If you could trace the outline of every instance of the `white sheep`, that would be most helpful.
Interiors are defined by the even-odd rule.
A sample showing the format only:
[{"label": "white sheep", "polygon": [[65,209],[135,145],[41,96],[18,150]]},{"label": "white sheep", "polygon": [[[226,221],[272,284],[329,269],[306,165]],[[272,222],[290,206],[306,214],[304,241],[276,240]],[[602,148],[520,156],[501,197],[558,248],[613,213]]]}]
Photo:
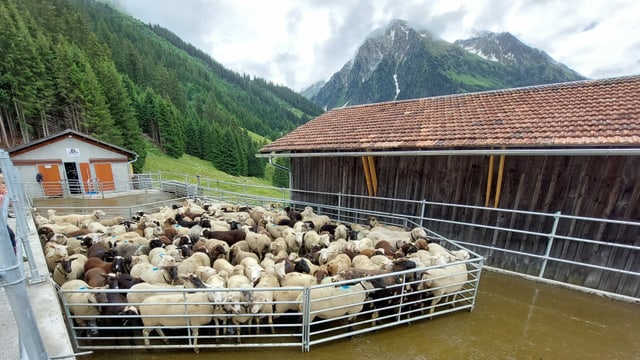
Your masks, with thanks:
[{"label": "white sheep", "polygon": [[449,294],[453,294],[453,300],[455,300],[455,296],[458,291],[462,289],[468,278],[467,268],[465,263],[456,263],[445,267],[426,270],[422,277],[422,283],[417,287],[421,290],[429,289],[433,297],[430,307],[430,313],[433,313],[437,304],[444,298],[448,298]]},{"label": "white sheep", "polygon": [[[188,327],[193,334],[194,340],[194,352],[199,353],[197,342],[199,333],[199,327],[207,324],[211,322],[213,314],[213,300],[208,292],[197,292],[195,293],[173,294],[164,294],[151,296],[145,299],[139,307],[140,314],[144,328],[142,331],[145,345],[150,346],[149,336],[151,331],[154,330],[162,337],[166,345],[168,341],[161,327]],[[170,315],[163,318],[162,315]]]},{"label": "white sheep", "polygon": [[336,275],[341,272],[351,267],[351,258],[347,255],[343,253],[338,255],[333,259],[326,264],[326,268],[330,276]]},{"label": "white sheep", "polygon": [[79,226],[86,220],[95,221],[99,219],[102,216],[106,215],[104,211],[98,209],[91,212],[91,214],[77,214],[59,215],[55,215],[55,210],[52,209],[48,210],[49,216],[49,220],[54,222],[58,224],[67,223]]},{"label": "white sheep", "polygon": [[244,275],[250,280],[252,284],[256,284],[259,279],[260,279],[262,275],[266,273],[265,269],[259,264],[257,260],[251,257],[246,257],[241,261],[240,265],[242,265],[244,269]]},{"label": "white sheep", "polygon": [[94,336],[98,334],[96,321],[96,317],[100,315],[100,307],[96,304],[107,303],[106,293],[101,293],[91,292],[88,290],[104,289],[108,287],[97,288],[93,288],[84,281],[79,279],[74,279],[64,283],[61,288],[65,302],[68,306],[69,312],[75,316],[74,321],[81,327],[90,327],[87,331],[89,336]]},{"label": "white sheep", "polygon": [[244,274],[244,267],[240,264],[234,265],[224,258],[220,258],[215,260],[212,266],[219,273],[224,272],[230,276],[235,275]]},{"label": "white sheep", "polygon": [[200,252],[196,252],[177,264],[178,276],[185,275],[191,273],[195,273],[200,266],[208,267],[212,266],[208,255],[204,253]]},{"label": "white sheep", "polygon": [[351,261],[351,265],[353,268],[365,270],[381,270],[381,267],[375,263],[368,257],[364,255],[356,255]]},{"label": "white sheep", "polygon": [[247,314],[247,308],[252,304],[253,300],[251,290],[253,287],[251,280],[244,275],[232,275],[227,280],[227,289],[232,290],[227,292],[224,296],[224,308],[228,314],[232,314],[231,321],[237,328],[238,343],[240,340],[241,331],[239,326],[244,323],[251,324],[252,316],[244,315],[242,314]]},{"label": "white sheep", "polygon": [[47,265],[49,272],[53,273],[54,270],[60,260],[69,256],[69,254],[67,250],[67,246],[58,244],[54,242],[49,241],[45,244],[44,249],[45,257]]},{"label": "white sheep", "polygon": [[[362,311],[364,302],[366,298],[366,292],[364,288],[361,284],[352,285],[333,286],[318,288],[312,288],[310,292],[310,297],[309,322],[311,322],[317,317],[323,319],[333,319],[347,315],[349,323]],[[303,309],[302,299],[303,294],[300,294],[295,301],[299,302],[298,309],[301,313]]]},{"label": "white sheep", "polygon": [[150,250],[149,254],[149,259],[151,264],[157,266],[162,262],[163,266],[175,265],[176,259],[168,253],[167,248],[158,247]]},{"label": "white sheep", "polygon": [[248,244],[252,252],[256,253],[259,259],[263,258],[265,252],[268,252],[272,239],[268,236],[264,234],[258,233],[253,232],[249,230],[245,230],[246,234],[245,240]]},{"label": "white sheep", "polygon": [[260,326],[260,319],[266,316],[271,329],[271,333],[274,334],[275,330],[273,326],[273,311],[274,289],[281,287],[278,278],[272,274],[263,274],[258,283],[256,284],[255,289],[261,289],[253,292],[253,302],[250,307],[250,313],[261,316],[254,317],[258,326],[255,331],[259,334]]},{"label": "white sheep", "polygon": [[[302,290],[284,289],[280,291],[277,291],[274,295],[274,300],[276,301],[274,315],[273,317],[276,318],[287,311],[291,310],[298,311],[298,304],[296,301]],[[297,272],[289,272],[280,281],[281,288],[296,287],[306,287],[318,284],[318,282],[315,276]]]},{"label": "white sheep", "polygon": [[154,283],[140,282],[132,285],[126,295],[128,303],[137,306],[141,304],[145,299],[151,296],[166,294],[174,294],[173,292],[159,291],[157,290],[162,290],[175,289],[176,293],[181,293],[185,289],[185,285],[171,285],[164,283]]},{"label": "white sheep", "polygon": [[320,229],[324,225],[331,221],[329,217],[325,215],[321,215],[315,214],[310,206],[307,206],[301,213],[303,221],[309,221],[313,223],[315,229]]}]

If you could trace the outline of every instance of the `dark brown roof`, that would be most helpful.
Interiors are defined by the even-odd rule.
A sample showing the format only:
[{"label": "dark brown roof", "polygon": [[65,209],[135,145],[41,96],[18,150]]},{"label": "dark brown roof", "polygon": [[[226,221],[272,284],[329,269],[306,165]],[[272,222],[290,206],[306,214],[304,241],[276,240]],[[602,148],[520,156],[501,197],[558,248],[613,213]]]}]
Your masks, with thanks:
[{"label": "dark brown roof", "polygon": [[600,80],[591,80],[495,91],[464,94],[365,105],[332,109],[261,149],[261,153],[278,152],[300,152],[380,150],[398,150],[505,147],[509,148],[546,147],[615,146],[640,146],[640,75]]}]

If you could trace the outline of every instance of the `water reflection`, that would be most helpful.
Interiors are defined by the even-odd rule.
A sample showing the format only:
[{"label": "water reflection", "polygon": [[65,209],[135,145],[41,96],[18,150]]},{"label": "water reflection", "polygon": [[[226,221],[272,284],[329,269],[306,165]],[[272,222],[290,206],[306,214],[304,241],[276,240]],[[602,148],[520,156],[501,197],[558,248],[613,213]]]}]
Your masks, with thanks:
[{"label": "water reflection", "polygon": [[302,353],[300,348],[265,348],[244,350],[222,349],[202,349],[199,355],[189,350],[173,351],[161,350],[96,352],[80,359],[112,360],[115,354],[119,360],[169,360],[208,359],[214,356],[218,359],[242,359],[279,360],[302,359],[318,360],[363,358],[368,360],[433,359],[640,359],[640,306],[542,284],[485,271],[482,276],[476,307],[473,312],[458,312],[349,339],[311,347],[310,353]]}]

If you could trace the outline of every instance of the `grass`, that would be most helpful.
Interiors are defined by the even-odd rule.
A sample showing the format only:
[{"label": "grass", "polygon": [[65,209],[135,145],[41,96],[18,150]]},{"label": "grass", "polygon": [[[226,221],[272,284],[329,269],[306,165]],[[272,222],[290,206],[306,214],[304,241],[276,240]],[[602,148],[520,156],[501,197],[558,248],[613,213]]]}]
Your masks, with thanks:
[{"label": "grass", "polygon": [[[175,180],[183,182],[186,180],[191,183],[196,183],[196,175],[200,175],[201,183],[204,187],[208,184],[214,185],[223,189],[236,192],[245,192],[253,195],[280,198],[282,198],[282,191],[272,186],[271,181],[274,169],[271,165],[267,165],[264,178],[233,176],[219,170],[209,161],[203,160],[193,156],[185,154],[177,159],[171,157],[165,154],[159,149],[153,145],[149,145],[149,151],[148,151],[143,173],[155,173],[160,172],[163,180]],[[217,182],[233,183],[237,185],[221,184]]]}]

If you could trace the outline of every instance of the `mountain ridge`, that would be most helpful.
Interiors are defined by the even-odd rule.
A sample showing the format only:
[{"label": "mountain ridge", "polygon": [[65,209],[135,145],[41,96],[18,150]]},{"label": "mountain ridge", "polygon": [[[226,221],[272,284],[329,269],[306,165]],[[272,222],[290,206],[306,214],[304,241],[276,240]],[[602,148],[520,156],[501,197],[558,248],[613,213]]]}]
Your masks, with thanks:
[{"label": "mountain ridge", "polygon": [[473,38],[450,43],[437,37],[425,30],[417,30],[404,20],[396,19],[383,28],[377,29],[367,35],[353,58],[349,60],[311,97],[312,101],[326,110],[335,107],[376,102],[407,99],[541,84],[586,79],[576,72],[554,60],[543,51],[529,47],[509,33],[480,32]]}]

